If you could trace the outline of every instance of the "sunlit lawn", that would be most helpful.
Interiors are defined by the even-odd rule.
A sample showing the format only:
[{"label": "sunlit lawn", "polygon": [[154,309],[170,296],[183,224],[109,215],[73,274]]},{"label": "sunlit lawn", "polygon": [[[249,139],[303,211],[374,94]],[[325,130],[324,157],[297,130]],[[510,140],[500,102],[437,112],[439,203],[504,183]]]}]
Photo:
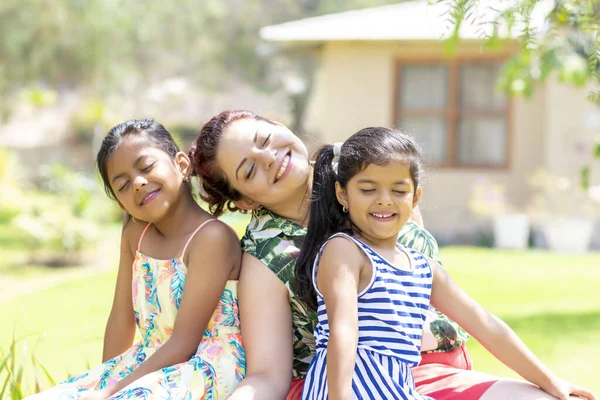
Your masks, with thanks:
[{"label": "sunlit lawn", "polygon": [[[600,393],[597,364],[600,359],[600,305],[600,253],[578,257],[531,251],[516,253],[495,251],[488,249],[452,247],[442,249],[441,257],[446,267],[465,290],[486,307],[509,323],[537,355],[557,374]],[[103,332],[112,299],[116,269],[110,269],[87,277],[81,277],[29,294],[16,297],[1,304],[0,347],[6,350],[12,338],[13,322],[16,327],[17,336],[33,334],[28,340],[29,351],[42,333],[46,338],[36,347],[36,355],[58,380],[100,362]],[[471,339],[469,348],[477,370],[505,376],[515,376]],[[244,226],[235,221],[237,227]]]},{"label": "sunlit lawn", "polygon": [[[600,356],[600,269],[600,253],[583,256],[558,255],[546,252],[531,251],[523,253],[501,252],[487,249],[454,247],[442,249],[441,257],[452,275],[467,292],[489,310],[504,319],[519,335],[540,359],[558,375],[600,393],[600,381],[597,366]],[[468,346],[476,369],[502,376],[516,376],[478,344],[475,340],[471,339]]]}]

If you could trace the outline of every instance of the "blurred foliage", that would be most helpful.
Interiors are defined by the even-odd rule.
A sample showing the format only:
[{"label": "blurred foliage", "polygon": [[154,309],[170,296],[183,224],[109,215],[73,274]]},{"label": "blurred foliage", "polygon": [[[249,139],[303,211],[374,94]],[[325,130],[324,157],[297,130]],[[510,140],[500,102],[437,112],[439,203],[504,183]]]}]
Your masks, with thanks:
[{"label": "blurred foliage", "polygon": [[[511,2],[498,2],[499,9],[479,4],[481,0],[434,0],[448,6],[448,20],[450,24],[451,36],[448,40],[450,49],[455,49],[459,42],[459,29],[464,23],[482,27],[478,31],[487,44],[492,46],[502,43],[508,32],[516,35],[519,41],[519,48],[505,68],[502,88],[509,93],[531,97],[537,84],[545,82],[552,72],[556,72],[559,80],[565,83],[579,87],[591,83],[597,91],[589,93],[588,99],[600,105],[600,2],[596,0],[554,0],[554,5],[544,18],[548,29],[541,32],[536,19],[532,17],[537,7],[547,4],[548,0],[522,0]],[[484,30],[491,26],[491,34]]]},{"label": "blurred foliage", "polygon": [[198,126],[195,126],[183,124],[178,124],[169,126],[169,131],[180,148],[180,149],[184,150],[189,149],[192,143],[198,136]]},{"label": "blurred foliage", "polygon": [[[120,221],[122,217],[118,208],[107,199],[101,188],[101,184],[92,178],[62,165],[57,164],[49,167],[42,187],[24,189],[13,185],[10,205],[11,214],[5,218],[23,233],[27,248],[32,262],[47,265],[71,265],[86,262],[85,253],[98,239],[100,225]],[[6,186],[2,183],[3,193]]]},{"label": "blurred foliage", "polygon": [[175,76],[183,77],[208,88],[222,89],[236,79],[241,79],[265,90],[281,84],[269,72],[269,65],[274,58],[261,42],[258,33],[262,26],[316,15],[396,2],[389,0],[281,0],[275,3],[267,0],[246,1],[234,0],[176,0],[168,2],[160,0],[149,0],[142,2],[123,0],[3,0],[0,5],[0,95],[6,110],[11,103],[9,94],[24,87],[39,87],[45,90],[77,88],[99,98],[117,92],[131,96],[152,82],[156,82]]},{"label": "blurred foliage", "polygon": [[0,148],[0,204],[3,204],[0,208],[0,223],[6,223],[19,214],[22,201],[22,194],[18,185],[18,176],[17,169],[18,169],[15,157],[8,149]]},{"label": "blurred foliage", "polygon": [[71,121],[71,129],[73,130],[75,141],[79,143],[87,143],[91,142],[94,135],[104,136],[104,118],[106,107],[105,103],[99,99],[95,98],[90,99],[90,100],[83,102],[74,114]]},{"label": "blurred foliage", "polygon": [[51,106],[57,103],[58,97],[58,93],[54,90],[46,89],[38,87],[27,87],[21,91],[20,96],[25,102],[32,105],[38,107]]},{"label": "blurred foliage", "polygon": [[[480,34],[487,44],[493,46],[503,42],[503,38],[506,34],[501,27],[506,27],[509,32],[516,33],[519,40],[519,48],[506,65],[500,83],[501,88],[510,94],[531,97],[537,85],[543,84],[554,72],[561,82],[578,87],[592,86],[586,98],[594,104],[600,105],[600,0],[554,0],[553,6],[544,18],[548,26],[547,31],[540,32],[534,24],[532,16],[536,8],[541,6],[549,0],[520,0],[512,2],[499,2],[500,11],[488,5],[487,10],[481,11],[480,0],[432,0],[447,5],[451,35],[447,42],[448,49],[456,49],[459,43],[459,31],[462,24],[470,24],[480,26]],[[590,185],[590,166],[583,166],[580,173],[580,185],[587,190]],[[600,159],[600,135],[597,136],[593,154],[596,159]],[[487,34],[483,28],[490,23],[493,27],[492,34]]]}]

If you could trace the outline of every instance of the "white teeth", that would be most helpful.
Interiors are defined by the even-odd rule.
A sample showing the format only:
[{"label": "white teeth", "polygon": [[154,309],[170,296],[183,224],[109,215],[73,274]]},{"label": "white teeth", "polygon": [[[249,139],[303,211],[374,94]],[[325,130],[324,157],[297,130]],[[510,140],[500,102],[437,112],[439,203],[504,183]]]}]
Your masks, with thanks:
[{"label": "white teeth", "polygon": [[287,155],[286,155],[282,164],[277,174],[275,179],[277,180],[281,178],[281,177],[285,171],[288,165],[290,158],[289,154]]},{"label": "white teeth", "polygon": [[380,214],[372,213],[372,215],[378,218],[387,218],[392,216],[394,214],[388,214],[384,215]]}]

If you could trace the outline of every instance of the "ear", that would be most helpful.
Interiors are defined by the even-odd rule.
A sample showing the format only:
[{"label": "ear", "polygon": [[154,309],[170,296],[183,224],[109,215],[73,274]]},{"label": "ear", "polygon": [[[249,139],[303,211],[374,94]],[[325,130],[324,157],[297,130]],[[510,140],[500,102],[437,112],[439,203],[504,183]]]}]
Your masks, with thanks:
[{"label": "ear", "polygon": [[345,189],[341,187],[340,183],[336,181],[335,183],[335,187],[336,195],[338,202],[344,207],[348,208],[348,202],[347,193]]},{"label": "ear", "polygon": [[243,198],[241,199],[233,202],[236,207],[243,210],[252,210],[257,209],[260,205],[260,204],[251,200],[247,198]]},{"label": "ear", "polygon": [[413,197],[413,203],[412,207],[414,208],[417,206],[422,193],[422,187],[420,186],[418,186]]},{"label": "ear", "polygon": [[183,178],[186,178],[190,176],[192,172],[192,168],[191,161],[187,154],[181,151],[175,155],[175,163],[181,173]]}]

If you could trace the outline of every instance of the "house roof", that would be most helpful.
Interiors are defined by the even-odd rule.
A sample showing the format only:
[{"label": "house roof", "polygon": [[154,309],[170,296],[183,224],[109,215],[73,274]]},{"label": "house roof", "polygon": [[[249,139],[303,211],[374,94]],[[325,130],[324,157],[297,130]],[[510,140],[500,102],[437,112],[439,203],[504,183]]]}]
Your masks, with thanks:
[{"label": "house roof", "polygon": [[[327,41],[369,41],[392,40],[437,40],[450,36],[449,6],[443,3],[429,4],[427,0],[413,0],[390,5],[338,13],[303,19],[261,28],[260,35],[264,40],[285,43],[315,43]],[[474,23],[463,23],[459,33],[460,39],[479,40],[492,33],[493,24],[480,22],[491,21],[498,12],[517,0],[480,0],[474,10],[478,20]],[[545,29],[545,19],[553,6],[553,0],[541,0],[534,9],[531,16],[532,25],[539,33]],[[510,36],[517,37],[519,31],[515,29]],[[500,32],[506,32],[506,27],[500,27]]]}]

